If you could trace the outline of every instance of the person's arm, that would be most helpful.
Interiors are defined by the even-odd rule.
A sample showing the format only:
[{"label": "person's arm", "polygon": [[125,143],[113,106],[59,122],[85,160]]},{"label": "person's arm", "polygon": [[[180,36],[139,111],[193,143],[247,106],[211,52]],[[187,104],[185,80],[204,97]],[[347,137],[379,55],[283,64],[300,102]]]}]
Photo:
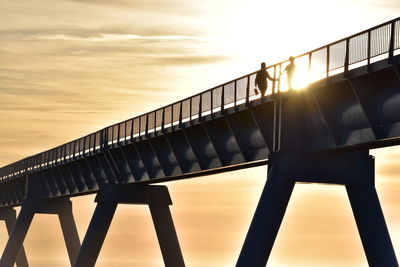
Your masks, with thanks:
[{"label": "person's arm", "polygon": [[278,80],[284,73],[288,71],[288,64],[283,71],[279,73],[279,77],[275,80]]},{"label": "person's arm", "polygon": [[267,75],[267,78],[271,80],[272,81],[276,81],[279,79],[275,79],[269,75],[271,74],[268,73],[268,71],[266,71]]},{"label": "person's arm", "polygon": [[290,65],[287,65],[283,71],[283,73],[282,71],[280,75],[282,75],[286,72],[288,71],[288,66]]}]

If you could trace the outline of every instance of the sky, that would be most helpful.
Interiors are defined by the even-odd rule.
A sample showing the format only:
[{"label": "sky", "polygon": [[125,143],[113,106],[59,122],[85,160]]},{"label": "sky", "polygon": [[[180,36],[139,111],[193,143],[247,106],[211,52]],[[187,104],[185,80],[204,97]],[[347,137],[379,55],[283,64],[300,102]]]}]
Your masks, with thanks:
[{"label": "sky", "polygon": [[[294,1],[176,0],[113,0],[26,0],[26,1],[0,1],[0,166],[56,146],[118,122],[152,110],[256,70],[262,61],[272,64],[313,49],[397,17],[400,11],[400,2],[396,0],[316,0]],[[171,209],[187,266],[234,266],[266,178],[266,166],[167,184],[174,204]],[[367,266],[361,243],[344,188],[340,186],[298,184],[295,188],[269,261],[269,266]],[[122,205],[118,209],[96,266],[162,266],[162,260],[147,207]],[[376,157],[376,185],[396,252],[400,256],[400,187],[399,146],[370,152]],[[32,267],[69,266],[57,218],[51,215],[37,215],[24,243]],[[82,241],[94,207],[94,195],[73,198],[75,218]],[[0,224],[0,251],[8,240],[5,227]]]}]

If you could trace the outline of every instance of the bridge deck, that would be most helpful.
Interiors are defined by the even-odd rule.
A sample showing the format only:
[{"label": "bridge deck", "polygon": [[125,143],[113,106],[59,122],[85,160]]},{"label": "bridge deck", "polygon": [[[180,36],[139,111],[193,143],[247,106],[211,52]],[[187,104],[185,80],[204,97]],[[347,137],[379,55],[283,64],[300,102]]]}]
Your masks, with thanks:
[{"label": "bridge deck", "polygon": [[[284,91],[284,82],[271,83],[270,94],[262,100],[252,92],[255,77],[253,73],[144,115],[116,124],[84,137],[4,167],[0,169],[0,206],[19,205],[27,195],[27,179],[31,189],[43,198],[80,195],[96,192],[100,185],[107,183],[152,183],[192,177],[267,164],[268,155],[273,151],[325,151],[367,149],[398,144],[400,139],[400,69],[398,53],[400,49],[400,18],[386,23],[296,57],[297,62],[307,59],[307,67],[311,74],[314,65],[321,67],[321,61],[325,64],[319,72],[318,80],[302,91]],[[282,62],[267,68],[275,77],[283,70],[287,62]],[[387,46],[383,49],[376,45],[383,41]],[[355,47],[365,52],[355,52]],[[377,36],[377,32],[383,32],[383,36]],[[360,45],[361,39],[366,42]]]}]

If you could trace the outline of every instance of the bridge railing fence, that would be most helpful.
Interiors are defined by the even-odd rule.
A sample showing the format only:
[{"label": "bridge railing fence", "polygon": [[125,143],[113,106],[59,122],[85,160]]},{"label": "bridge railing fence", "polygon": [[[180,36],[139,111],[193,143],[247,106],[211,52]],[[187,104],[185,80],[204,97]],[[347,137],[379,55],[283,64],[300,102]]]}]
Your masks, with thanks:
[{"label": "bridge railing fence", "polygon": [[[184,123],[202,119],[202,117],[218,112],[224,112],[225,109],[248,103],[260,97],[254,90],[256,71],[208,90],[145,114],[110,126],[91,134],[49,150],[24,159],[0,168],[0,181],[13,178],[72,161],[101,152],[108,149],[138,140],[156,132],[164,132],[167,128],[176,127],[181,127]],[[295,57],[296,71],[307,77],[308,82],[316,81],[342,72],[346,74],[348,70],[364,65],[369,65],[373,62],[386,58],[390,59],[400,51],[400,17],[377,26]],[[268,67],[267,68],[268,73],[278,80],[274,82],[268,81],[269,84],[267,94],[274,94],[288,89],[286,83],[281,81],[281,74],[289,62],[287,60]]]}]

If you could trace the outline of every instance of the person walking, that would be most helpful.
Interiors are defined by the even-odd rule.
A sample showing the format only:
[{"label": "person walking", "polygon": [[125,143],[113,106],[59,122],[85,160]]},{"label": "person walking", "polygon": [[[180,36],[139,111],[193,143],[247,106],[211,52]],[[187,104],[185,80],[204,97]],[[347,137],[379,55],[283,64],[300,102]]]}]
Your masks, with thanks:
[{"label": "person walking", "polygon": [[[255,84],[256,88],[254,88],[255,93],[257,96],[259,90],[261,93],[261,98],[263,98],[264,97],[268,87],[268,84],[267,79],[271,80],[272,81],[276,81],[278,80],[270,76],[266,69],[266,64],[263,62],[262,61],[260,70],[258,71],[256,75]],[[257,88],[257,86],[258,87],[258,91]]]}]

